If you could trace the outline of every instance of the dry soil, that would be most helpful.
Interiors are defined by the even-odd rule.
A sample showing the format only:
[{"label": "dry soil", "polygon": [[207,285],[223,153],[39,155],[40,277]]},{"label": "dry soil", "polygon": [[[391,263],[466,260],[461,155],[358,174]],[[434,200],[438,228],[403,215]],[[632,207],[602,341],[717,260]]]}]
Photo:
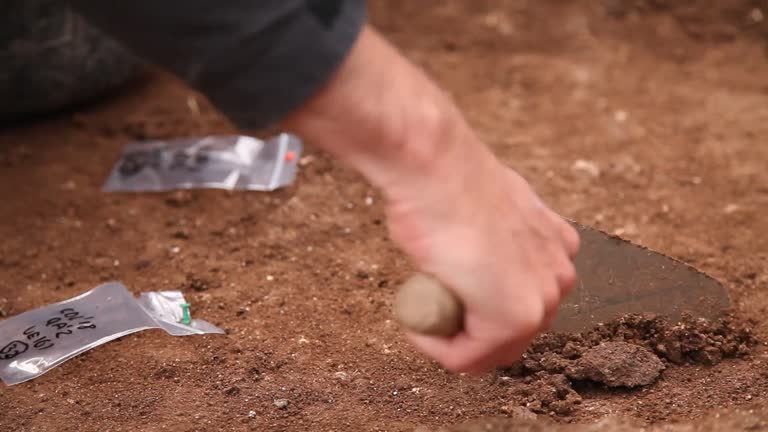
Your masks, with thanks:
[{"label": "dry soil", "polygon": [[[0,315],[8,316],[77,295],[103,281],[120,279],[135,292],[181,288],[192,304],[193,314],[225,328],[228,335],[174,338],[159,331],[146,331],[92,350],[31,382],[0,389],[0,430],[17,431],[332,431],[400,431],[446,427],[464,431],[619,431],[651,424],[652,431],[765,430],[768,417],[768,357],[760,344],[721,360],[713,350],[680,351],[679,362],[647,338],[613,341],[639,345],[665,366],[652,384],[629,389],[568,378],[569,373],[517,370],[474,376],[448,374],[411,349],[391,315],[392,290],[413,271],[386,236],[380,196],[357,175],[310,147],[294,186],[272,194],[204,191],[160,194],[104,194],[99,189],[124,145],[136,139],[233,132],[232,128],[197,95],[166,75],[155,72],[107,102],[20,124],[4,125],[0,138]],[[743,0],[631,1],[407,1],[372,2],[372,21],[451,93],[479,133],[505,162],[521,172],[559,213],[687,261],[724,282],[730,290],[738,326],[750,329],[745,338],[768,342],[768,237],[768,172],[768,69],[764,2]],[[536,409],[537,393],[523,390],[539,381],[561,401],[579,401],[567,410]]]}]

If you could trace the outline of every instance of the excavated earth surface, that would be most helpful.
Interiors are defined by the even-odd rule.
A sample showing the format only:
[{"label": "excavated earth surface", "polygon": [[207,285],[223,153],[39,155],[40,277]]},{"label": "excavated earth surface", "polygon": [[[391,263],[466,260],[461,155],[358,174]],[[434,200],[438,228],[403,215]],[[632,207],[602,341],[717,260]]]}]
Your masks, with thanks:
[{"label": "excavated earth surface", "polygon": [[0,318],[80,294],[103,281],[121,280],[134,292],[180,288],[192,304],[193,314],[225,328],[227,335],[175,338],[155,330],[135,334],[93,350],[26,384],[0,388],[0,430],[17,431],[405,431],[409,430],[498,431],[751,431],[768,429],[767,312],[768,306],[768,172],[768,72],[765,3],[745,0],[627,1],[486,0],[458,2],[383,0],[372,3],[372,21],[451,93],[482,137],[504,161],[527,177],[547,202],[561,214],[686,261],[724,282],[730,291],[733,315],[720,321],[668,323],[654,317],[628,316],[579,335],[542,335],[515,367],[477,376],[448,374],[410,348],[391,315],[393,289],[414,270],[387,238],[380,195],[355,174],[310,146],[295,185],[275,193],[201,191],[154,194],[104,194],[99,189],[124,145],[133,140],[234,132],[198,95],[162,73],[153,72],[112,99],[68,113],[2,127],[0,145]]},{"label": "excavated earth surface", "polygon": [[[512,403],[506,407],[508,411],[519,414],[527,411],[555,416],[567,416],[575,413],[583,401],[579,391],[589,394],[592,389],[624,388],[630,389],[652,385],[667,367],[699,364],[713,367],[727,358],[744,358],[758,343],[749,324],[738,323],[733,317],[726,317],[714,322],[687,316],[673,325],[662,318],[628,315],[597,326],[593,330],[580,334],[546,334],[539,337],[516,365],[503,371],[500,379],[515,389],[519,397],[512,400],[523,402],[516,406]],[[520,381],[511,377],[524,377]]]}]

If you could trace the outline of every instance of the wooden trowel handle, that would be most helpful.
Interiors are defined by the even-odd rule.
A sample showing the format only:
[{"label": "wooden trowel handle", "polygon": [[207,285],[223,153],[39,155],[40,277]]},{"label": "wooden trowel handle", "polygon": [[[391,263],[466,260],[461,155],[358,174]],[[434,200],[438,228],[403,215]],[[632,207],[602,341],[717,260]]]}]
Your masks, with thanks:
[{"label": "wooden trowel handle", "polygon": [[399,321],[410,331],[423,335],[449,337],[459,333],[463,326],[463,307],[461,303],[452,292],[435,279],[428,275],[417,273],[405,282],[400,288],[395,300],[394,310]]}]

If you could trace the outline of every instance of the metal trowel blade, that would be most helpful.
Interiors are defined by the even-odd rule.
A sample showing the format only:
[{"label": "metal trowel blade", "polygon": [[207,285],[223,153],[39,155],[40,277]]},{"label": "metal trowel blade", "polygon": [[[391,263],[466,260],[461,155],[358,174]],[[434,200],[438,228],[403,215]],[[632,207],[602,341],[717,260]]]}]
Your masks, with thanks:
[{"label": "metal trowel blade", "polygon": [[580,332],[623,315],[631,313],[656,314],[678,321],[685,312],[697,317],[712,319],[719,317],[729,305],[727,289],[713,278],[682,262],[595,229],[572,222],[581,237],[581,248],[575,260],[575,265],[579,278],[573,292],[565,299],[558,312],[558,316],[551,330],[563,332]]}]

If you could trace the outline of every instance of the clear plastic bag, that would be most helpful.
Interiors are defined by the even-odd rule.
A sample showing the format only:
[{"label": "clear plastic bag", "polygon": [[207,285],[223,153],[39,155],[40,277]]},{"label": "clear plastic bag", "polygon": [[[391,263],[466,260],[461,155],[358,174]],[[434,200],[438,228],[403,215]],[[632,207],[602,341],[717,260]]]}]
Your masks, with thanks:
[{"label": "clear plastic bag", "polygon": [[112,171],[103,188],[106,192],[131,191],[164,191],[176,189],[207,188],[270,191],[291,184],[295,177],[298,162],[303,146],[297,137],[284,133],[264,141],[249,136],[211,136],[200,138],[187,138],[138,142],[130,144],[124,149],[122,156]]},{"label": "clear plastic bag", "polygon": [[0,379],[8,385],[18,384],[37,377],[60,364],[86,351],[115,339],[141,330],[159,328],[174,336],[213,333],[224,334],[222,330],[203,320],[191,320],[188,325],[181,323],[183,316],[183,307],[186,303],[181,292],[171,291],[142,293],[137,301],[122,283],[110,282],[99,286],[75,298],[29,311],[0,322]]}]

